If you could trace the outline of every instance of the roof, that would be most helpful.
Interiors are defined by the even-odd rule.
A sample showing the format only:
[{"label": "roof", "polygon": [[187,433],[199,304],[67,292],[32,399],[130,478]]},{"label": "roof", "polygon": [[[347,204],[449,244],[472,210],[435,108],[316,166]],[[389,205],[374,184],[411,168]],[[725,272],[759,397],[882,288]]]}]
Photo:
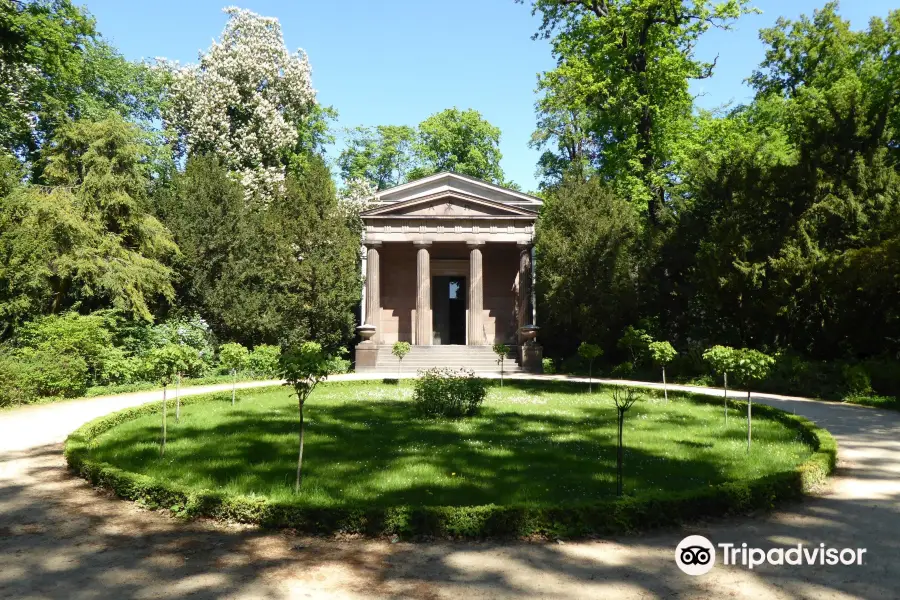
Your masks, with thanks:
[{"label": "roof", "polygon": [[381,191],[368,200],[377,205],[393,204],[447,192],[457,192],[466,196],[480,198],[489,202],[515,206],[535,211],[544,203],[540,198],[468,176],[447,172],[442,172]]}]

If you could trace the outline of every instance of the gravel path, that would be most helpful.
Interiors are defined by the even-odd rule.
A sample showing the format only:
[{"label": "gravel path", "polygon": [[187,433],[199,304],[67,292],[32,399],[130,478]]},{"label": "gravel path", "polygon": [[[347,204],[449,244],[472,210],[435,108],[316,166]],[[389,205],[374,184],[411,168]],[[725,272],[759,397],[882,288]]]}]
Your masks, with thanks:
[{"label": "gravel path", "polygon": [[[0,411],[0,598],[418,598],[825,598],[894,598],[900,596],[900,571],[895,562],[900,555],[900,413],[778,396],[753,396],[756,400],[804,415],[830,430],[840,443],[838,474],[820,495],[761,517],[709,522],[681,530],[611,540],[559,543],[390,543],[382,540],[320,539],[202,521],[186,523],[101,494],[66,471],[60,444],[77,426],[102,414],[161,398],[157,391]],[[863,566],[765,566],[756,568],[716,566],[709,574],[694,578],[680,573],[673,560],[675,546],[687,534],[703,534],[715,543],[728,542],[763,548],[803,544],[867,549]],[[184,389],[185,395],[230,389],[228,384]],[[673,388],[721,395],[721,390],[669,386]],[[238,384],[245,389],[266,382]]]}]

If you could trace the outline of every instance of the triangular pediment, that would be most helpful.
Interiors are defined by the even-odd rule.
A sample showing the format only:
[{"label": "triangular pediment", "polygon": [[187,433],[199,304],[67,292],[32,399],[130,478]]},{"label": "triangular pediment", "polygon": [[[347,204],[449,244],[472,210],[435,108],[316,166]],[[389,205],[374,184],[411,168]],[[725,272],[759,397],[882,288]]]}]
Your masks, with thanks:
[{"label": "triangular pediment", "polygon": [[372,208],[362,213],[362,217],[430,217],[445,218],[514,217],[533,218],[537,216],[534,211],[517,206],[509,205],[459,193],[444,192],[436,194]]},{"label": "triangular pediment", "polygon": [[480,199],[487,202],[523,208],[528,210],[537,211],[543,205],[540,198],[488,182],[455,173],[443,172],[393,187],[379,192],[368,200],[373,206],[383,206],[391,204],[401,204],[411,200],[434,197],[439,194],[450,194],[459,197]]}]

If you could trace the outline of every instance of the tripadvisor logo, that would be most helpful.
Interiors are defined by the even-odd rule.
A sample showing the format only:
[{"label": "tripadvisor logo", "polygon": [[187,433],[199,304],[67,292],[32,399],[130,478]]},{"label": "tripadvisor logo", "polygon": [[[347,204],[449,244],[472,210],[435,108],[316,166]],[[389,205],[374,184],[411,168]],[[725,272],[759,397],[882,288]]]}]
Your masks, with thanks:
[{"label": "tripadvisor logo", "polygon": [[675,554],[676,563],[681,570],[689,575],[695,576],[705,574],[715,566],[716,556],[715,548],[710,540],[702,536],[696,535],[685,537],[678,545]]},{"label": "tripadvisor logo", "polygon": [[686,574],[694,576],[705,574],[712,569],[716,562],[716,546],[721,550],[722,564],[727,566],[738,565],[751,569],[764,564],[777,566],[790,565],[862,565],[866,548],[831,548],[822,543],[817,546],[805,546],[801,544],[785,548],[772,548],[766,551],[760,548],[748,547],[747,542],[739,545],[731,543],[720,543],[715,545],[707,538],[697,535],[685,537],[676,547],[675,558],[677,566]]}]

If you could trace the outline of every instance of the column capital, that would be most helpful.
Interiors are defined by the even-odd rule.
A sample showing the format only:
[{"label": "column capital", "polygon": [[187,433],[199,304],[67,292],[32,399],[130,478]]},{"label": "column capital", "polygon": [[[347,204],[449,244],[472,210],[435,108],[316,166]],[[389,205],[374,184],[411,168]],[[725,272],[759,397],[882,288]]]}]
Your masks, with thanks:
[{"label": "column capital", "polygon": [[383,242],[379,241],[365,241],[363,245],[368,249],[377,249],[381,248]]},{"label": "column capital", "polygon": [[529,250],[534,246],[534,242],[532,241],[518,241],[517,243],[516,241],[516,246],[521,250]]},{"label": "column capital", "polygon": [[413,243],[414,247],[419,248],[428,248],[432,245],[432,241],[421,240],[417,240],[419,241],[413,241]]},{"label": "column capital", "polygon": [[466,242],[467,247],[470,249],[483,248],[487,243],[483,240],[471,240]]}]

